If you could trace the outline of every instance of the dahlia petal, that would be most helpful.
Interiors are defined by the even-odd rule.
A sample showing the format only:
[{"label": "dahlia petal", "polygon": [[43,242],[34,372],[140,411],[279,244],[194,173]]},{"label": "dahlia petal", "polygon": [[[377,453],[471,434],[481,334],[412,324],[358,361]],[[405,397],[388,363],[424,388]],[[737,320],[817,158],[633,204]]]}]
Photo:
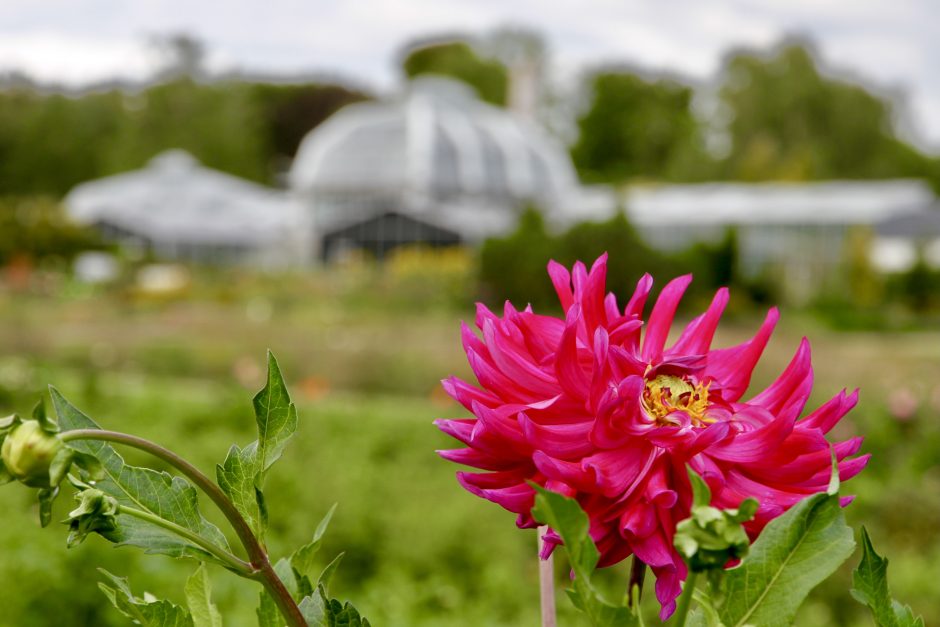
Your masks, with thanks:
[{"label": "dahlia petal", "polygon": [[812,389],[813,372],[811,362],[811,352],[808,340],[804,337],[801,341],[796,353],[790,363],[781,375],[768,387],[750,400],[747,404],[764,407],[773,414],[783,417],[791,417],[796,418],[804,408]]},{"label": "dahlia petal", "polygon": [[607,269],[607,254],[603,253],[595,262],[585,280],[579,297],[579,301],[582,307],[583,317],[588,334],[593,334],[595,329],[607,323],[606,309],[604,304]]},{"label": "dahlia petal", "polygon": [[485,489],[514,487],[525,481],[525,473],[517,471],[496,471],[498,472],[478,473],[461,472],[460,475],[464,483]]},{"label": "dahlia petal", "polygon": [[646,273],[638,280],[635,290],[624,311],[624,315],[628,317],[639,317],[642,313],[653,284],[653,279],[650,274]]},{"label": "dahlia petal", "polygon": [[856,406],[859,394],[859,390],[855,389],[851,395],[847,395],[843,389],[839,394],[797,423],[801,426],[820,429],[823,434],[828,433],[843,416]]},{"label": "dahlia petal", "polygon": [[465,444],[469,445],[472,440],[473,427],[476,422],[476,419],[438,419],[433,422],[441,431]]},{"label": "dahlia petal", "polygon": [[473,350],[466,350],[467,358],[471,369],[482,386],[499,394],[503,398],[515,402],[527,402],[533,399],[532,394],[523,389],[497,369],[494,365],[480,354]]},{"label": "dahlia petal", "polygon": [[501,411],[492,410],[477,403],[473,403],[473,412],[478,419],[473,426],[472,440],[469,444],[473,446],[490,438],[505,443],[505,448],[524,454],[531,453],[531,448],[527,443],[518,419],[515,414],[505,414]]},{"label": "dahlia petal", "polygon": [[625,538],[629,539],[646,538],[654,533],[658,521],[654,509],[650,504],[636,504],[625,509],[619,520],[619,527]]},{"label": "dahlia petal", "polygon": [[616,448],[622,446],[633,437],[628,428],[637,421],[640,413],[639,399],[645,384],[643,378],[639,376],[628,376],[618,385],[616,397],[619,401],[615,410],[599,412],[590,431],[590,441],[592,445],[602,449]]},{"label": "dahlia petal", "polygon": [[498,504],[509,511],[519,514],[523,512],[529,512],[534,504],[535,490],[525,483],[503,488],[480,488],[467,480],[467,476],[472,473],[457,472],[457,481],[468,491],[475,495]]},{"label": "dahlia petal", "polygon": [[532,460],[537,470],[550,480],[561,481],[579,491],[592,492],[597,479],[594,470],[579,462],[570,462],[552,457],[540,450],[533,452]]},{"label": "dahlia petal", "polygon": [[671,354],[697,355],[706,353],[710,346],[722,314],[729,300],[729,290],[723,286],[716,293],[707,311],[690,322],[674,345],[666,353]]},{"label": "dahlia petal", "polygon": [[590,470],[595,477],[596,485],[604,495],[610,497],[629,496],[628,488],[642,478],[650,457],[654,454],[653,447],[641,441],[634,441],[629,445],[618,449],[599,452],[584,458],[580,465],[586,470]]},{"label": "dahlia petal", "polygon": [[759,462],[771,451],[782,442],[793,429],[793,420],[776,418],[764,409],[759,407],[749,407],[734,416],[734,422],[751,420],[753,421],[764,420],[765,424],[757,428],[741,432],[726,440],[709,448],[706,454],[711,457],[738,463]]},{"label": "dahlia petal", "polygon": [[678,305],[684,293],[692,279],[692,275],[685,275],[672,280],[664,287],[657,300],[650,315],[646,332],[643,342],[642,353],[643,358],[649,362],[659,361]]},{"label": "dahlia petal", "polygon": [[571,285],[571,275],[567,269],[562,265],[551,259],[548,264],[548,272],[564,312],[568,311],[574,301]]},{"label": "dahlia petal", "polygon": [[544,396],[550,396],[556,393],[554,377],[543,371],[531,361],[531,356],[517,346],[513,346],[511,342],[497,330],[492,322],[486,321],[483,326],[484,339],[489,350],[491,358],[499,370],[518,385],[536,394]]},{"label": "dahlia petal", "polygon": [[515,320],[522,332],[525,342],[531,354],[540,360],[553,355],[561,339],[565,326],[563,321],[553,317],[539,315],[531,312],[521,312]]},{"label": "dahlia petal", "polygon": [[472,402],[475,401],[488,407],[493,407],[501,403],[500,399],[489,392],[467,383],[456,377],[452,376],[441,381],[444,391],[469,411],[472,411]]},{"label": "dahlia petal", "polygon": [[460,464],[484,470],[498,471],[517,467],[521,464],[519,459],[512,459],[502,456],[488,455],[478,450],[471,448],[440,450],[436,451],[438,455],[444,459]]},{"label": "dahlia petal", "polygon": [[589,389],[590,381],[581,364],[577,344],[577,328],[581,318],[579,305],[575,304],[569,310],[566,323],[566,327],[561,339],[555,364],[555,369],[558,383],[567,394],[575,398],[586,398]]},{"label": "dahlia petal", "polygon": [[656,576],[656,583],[655,587],[657,599],[661,604],[661,609],[659,614],[661,621],[666,622],[672,615],[675,611],[677,606],[677,599],[681,593],[681,583],[685,578],[686,566],[680,561],[671,568],[665,567],[653,570]]},{"label": "dahlia petal", "polygon": [[716,381],[725,401],[730,402],[738,401],[742,397],[748,386],[755,366],[767,343],[779,318],[779,311],[775,308],[771,308],[757,334],[750,340],[737,346],[710,351],[708,355],[708,362],[704,375]]},{"label": "dahlia petal", "polygon": [[573,459],[581,457],[592,451],[593,447],[588,437],[592,427],[591,421],[568,424],[541,425],[531,420],[525,413],[520,413],[519,418],[527,443],[532,449],[544,451],[554,457],[560,459]]}]

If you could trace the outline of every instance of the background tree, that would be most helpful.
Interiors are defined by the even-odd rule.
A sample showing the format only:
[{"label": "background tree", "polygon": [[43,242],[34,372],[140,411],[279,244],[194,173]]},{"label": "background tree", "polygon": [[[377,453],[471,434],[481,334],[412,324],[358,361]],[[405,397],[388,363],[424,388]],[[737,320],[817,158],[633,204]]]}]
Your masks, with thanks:
[{"label": "background tree", "polygon": [[811,48],[804,41],[784,44],[768,55],[749,52],[734,53],[726,62],[719,97],[731,121],[726,128],[731,150],[723,165],[724,175],[731,179],[752,180],[801,180],[835,178],[878,178],[914,176],[940,181],[940,167],[937,160],[926,157],[898,137],[894,129],[892,103],[859,85],[826,76],[820,72]]},{"label": "background tree", "polygon": [[420,75],[435,74],[452,77],[471,85],[477,92],[481,99],[503,107],[507,103],[508,81],[508,71],[505,65],[497,60],[484,58],[476,53],[471,45],[463,41],[450,41],[413,47],[402,62],[402,68],[408,78],[413,78]]},{"label": "background tree", "polygon": [[692,88],[670,80],[648,80],[635,74],[622,72],[599,72],[590,79],[590,105],[578,121],[579,137],[572,149],[572,157],[583,180],[591,182],[622,182],[636,177],[667,179],[686,178],[678,170],[679,163],[688,162],[690,153],[700,153],[699,163],[705,159],[699,148],[699,124],[691,110]]}]

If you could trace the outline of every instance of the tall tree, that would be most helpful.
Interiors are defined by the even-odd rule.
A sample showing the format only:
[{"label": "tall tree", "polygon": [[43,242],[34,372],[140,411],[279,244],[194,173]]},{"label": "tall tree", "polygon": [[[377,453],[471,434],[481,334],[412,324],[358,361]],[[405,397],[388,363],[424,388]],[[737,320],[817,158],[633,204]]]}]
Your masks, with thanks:
[{"label": "tall tree", "polygon": [[892,103],[859,85],[829,77],[819,71],[812,48],[804,42],[790,42],[779,47],[771,54],[739,53],[728,57],[719,98],[731,118],[727,128],[730,152],[724,164],[725,175],[731,178],[749,180],[786,179],[799,180],[829,178],[878,178],[900,176],[920,176],[938,179],[938,164],[898,138],[894,130]]},{"label": "tall tree", "polygon": [[572,156],[583,180],[594,182],[621,182],[637,177],[665,179],[685,178],[679,165],[688,161],[690,153],[698,152],[699,125],[691,109],[692,88],[670,80],[647,80],[635,74],[622,72],[600,72],[590,79],[591,102],[588,109],[578,120],[580,135],[572,150]]},{"label": "tall tree", "polygon": [[428,45],[416,46],[407,54],[402,63],[402,68],[409,79],[420,75],[435,74],[452,77],[471,85],[478,93],[481,99],[503,107],[507,103],[508,71],[505,65],[497,60],[485,58],[477,54],[469,44],[463,41],[449,41]]}]

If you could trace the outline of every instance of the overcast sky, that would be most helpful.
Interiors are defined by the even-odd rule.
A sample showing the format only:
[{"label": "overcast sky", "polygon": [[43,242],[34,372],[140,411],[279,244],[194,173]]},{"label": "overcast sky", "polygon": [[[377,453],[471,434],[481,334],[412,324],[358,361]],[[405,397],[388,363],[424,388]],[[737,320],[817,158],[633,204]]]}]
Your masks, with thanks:
[{"label": "overcast sky", "polygon": [[720,65],[722,53],[734,46],[768,46],[789,32],[812,35],[826,64],[907,96],[915,133],[940,152],[940,0],[401,0],[0,0],[0,71],[17,69],[40,79],[77,85],[115,77],[137,79],[149,77],[158,61],[147,42],[155,35],[175,31],[188,31],[208,44],[210,66],[217,70],[237,68],[272,73],[333,73],[377,90],[391,88],[397,79],[395,52],[409,39],[449,31],[480,33],[498,26],[523,25],[541,32],[549,44],[553,69],[561,76],[574,76],[579,68],[603,62],[621,62],[708,79]]}]

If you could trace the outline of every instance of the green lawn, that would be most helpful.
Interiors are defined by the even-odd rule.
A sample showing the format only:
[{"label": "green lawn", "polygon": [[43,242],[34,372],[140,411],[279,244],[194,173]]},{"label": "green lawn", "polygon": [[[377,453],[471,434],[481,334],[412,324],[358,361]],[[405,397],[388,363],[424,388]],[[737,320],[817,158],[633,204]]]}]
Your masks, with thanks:
[{"label": "green lawn", "polygon": [[[351,601],[378,626],[536,625],[537,595],[534,533],[515,530],[513,516],[464,492],[453,478],[455,467],[438,459],[433,450],[452,445],[430,425],[435,417],[463,414],[439,394],[437,380],[451,373],[466,374],[458,337],[458,319],[474,317],[471,307],[462,312],[310,277],[200,283],[187,297],[170,302],[138,302],[118,293],[100,293],[64,284],[48,295],[0,292],[0,414],[28,411],[46,383],[54,383],[69,399],[107,427],[132,431],[174,448],[209,473],[233,442],[244,444],[254,437],[250,397],[261,384],[265,347],[275,350],[299,408],[300,432],[269,477],[268,500],[272,524],[270,549],[278,555],[306,541],[332,502],[340,503],[320,558],[346,552],[333,593]],[[819,402],[844,387],[862,386],[862,402],[840,430],[868,434],[864,450],[875,454],[868,470],[845,487],[859,498],[847,511],[850,525],[867,524],[879,552],[890,556],[892,591],[932,623],[940,622],[940,535],[940,407],[929,407],[931,395],[940,397],[940,333],[833,333],[803,317],[787,314],[756,377],[767,383],[785,365],[803,333],[813,341]],[[112,549],[97,537],[66,552],[64,526],[39,529],[36,510],[24,489],[4,488],[0,551],[0,626],[123,625],[96,589],[96,565],[129,577],[134,587],[181,601],[181,582],[194,565],[161,557],[143,557],[133,548]],[[846,591],[856,557],[813,595],[801,616],[800,625],[869,625],[867,617]],[[214,570],[212,574],[217,599],[229,626],[252,625],[256,587]],[[925,404],[910,421],[897,421],[885,409],[888,397],[903,387]],[[757,326],[758,319],[737,318],[719,335],[718,343],[738,341]],[[562,625],[579,624],[561,597]],[[623,571],[610,573],[606,585],[617,587]],[[70,504],[62,498],[55,516],[62,519]],[[558,566],[559,582],[567,577],[566,568]]]}]

